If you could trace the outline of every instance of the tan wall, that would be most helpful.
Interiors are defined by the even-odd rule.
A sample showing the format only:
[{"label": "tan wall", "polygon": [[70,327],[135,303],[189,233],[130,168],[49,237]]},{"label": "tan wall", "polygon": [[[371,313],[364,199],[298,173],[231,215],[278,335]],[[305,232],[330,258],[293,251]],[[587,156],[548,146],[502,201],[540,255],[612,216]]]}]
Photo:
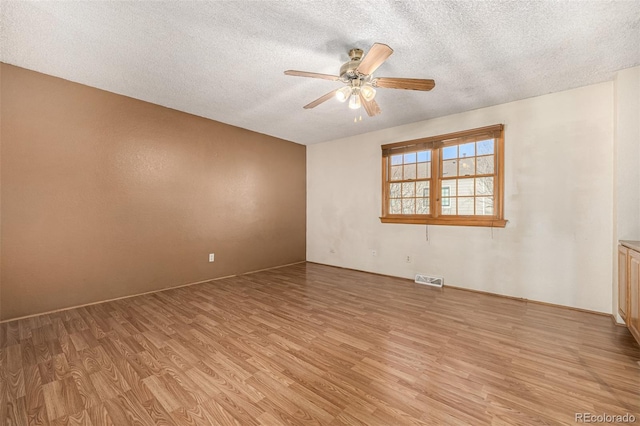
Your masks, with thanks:
[{"label": "tan wall", "polygon": [[[27,70],[1,64],[1,176],[0,184],[1,206],[1,297],[0,318],[6,319],[305,260],[306,171],[304,146]],[[215,252],[215,263],[208,263],[209,252]]]}]

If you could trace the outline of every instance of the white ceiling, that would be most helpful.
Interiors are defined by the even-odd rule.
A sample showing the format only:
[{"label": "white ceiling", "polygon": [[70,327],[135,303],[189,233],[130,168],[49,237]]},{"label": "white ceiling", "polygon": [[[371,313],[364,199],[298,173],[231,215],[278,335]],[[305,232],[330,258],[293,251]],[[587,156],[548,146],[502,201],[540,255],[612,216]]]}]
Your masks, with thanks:
[{"label": "white ceiling", "polygon": [[[1,1],[0,61],[304,144],[315,143],[609,80],[617,70],[640,64],[640,1],[477,1],[297,1],[123,2],[101,1],[63,2]],[[435,79],[437,87],[429,93],[379,88],[376,99],[384,113],[369,119],[362,109],[363,120],[355,125],[353,111],[333,99],[311,110],[303,110],[302,106],[339,86],[336,82],[285,76],[282,71],[292,69],[337,74],[351,47],[366,49],[376,41],[390,45],[396,52],[376,71],[375,76]]]}]

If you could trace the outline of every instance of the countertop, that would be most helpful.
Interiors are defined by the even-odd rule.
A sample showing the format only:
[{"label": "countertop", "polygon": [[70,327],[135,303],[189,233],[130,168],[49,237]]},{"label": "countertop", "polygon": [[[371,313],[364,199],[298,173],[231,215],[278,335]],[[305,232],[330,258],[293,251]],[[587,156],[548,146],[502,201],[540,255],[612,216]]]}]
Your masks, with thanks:
[{"label": "countertop", "polygon": [[640,241],[628,240],[620,240],[619,243],[624,246],[626,247],[640,252]]}]

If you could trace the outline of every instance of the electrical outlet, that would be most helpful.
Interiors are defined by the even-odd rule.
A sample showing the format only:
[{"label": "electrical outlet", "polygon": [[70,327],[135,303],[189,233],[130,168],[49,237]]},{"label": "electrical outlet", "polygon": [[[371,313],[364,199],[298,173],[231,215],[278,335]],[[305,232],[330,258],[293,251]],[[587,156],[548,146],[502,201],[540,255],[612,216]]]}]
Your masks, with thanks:
[{"label": "electrical outlet", "polygon": [[209,262],[214,262],[215,257],[214,253],[210,253],[209,256]]},{"label": "electrical outlet", "polygon": [[371,255],[375,257],[379,254],[378,253],[377,250],[371,250]]},{"label": "electrical outlet", "polygon": [[411,263],[412,261],[412,257],[410,255],[406,255],[405,258],[405,262],[407,263]]}]

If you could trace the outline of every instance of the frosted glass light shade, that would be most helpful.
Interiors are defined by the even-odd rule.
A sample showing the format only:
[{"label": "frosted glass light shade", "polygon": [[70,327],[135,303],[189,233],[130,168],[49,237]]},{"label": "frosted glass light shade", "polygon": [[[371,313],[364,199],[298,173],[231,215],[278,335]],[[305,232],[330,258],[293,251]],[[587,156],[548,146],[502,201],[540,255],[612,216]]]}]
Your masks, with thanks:
[{"label": "frosted glass light shade", "polygon": [[375,95],[376,95],[376,91],[373,87],[369,86],[363,86],[361,89],[361,93],[365,100],[368,102],[374,99]]},{"label": "frosted glass light shade", "polygon": [[349,97],[351,94],[351,88],[352,87],[346,86],[337,91],[335,97],[336,95],[337,100],[341,102],[345,102]]},{"label": "frosted glass light shade", "polygon": [[356,93],[352,94],[350,99],[349,102],[349,108],[352,109],[359,109],[361,106],[361,102],[360,98]]}]

